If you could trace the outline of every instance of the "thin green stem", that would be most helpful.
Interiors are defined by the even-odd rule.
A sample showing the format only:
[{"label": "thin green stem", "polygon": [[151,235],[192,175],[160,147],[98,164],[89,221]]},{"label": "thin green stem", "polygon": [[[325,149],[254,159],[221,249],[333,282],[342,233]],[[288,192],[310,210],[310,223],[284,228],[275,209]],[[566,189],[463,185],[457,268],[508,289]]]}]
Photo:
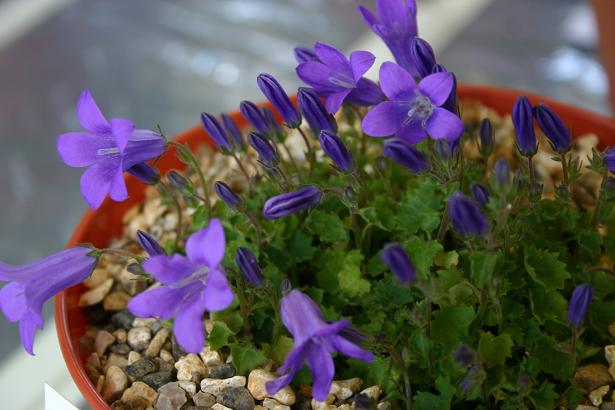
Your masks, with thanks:
[{"label": "thin green stem", "polygon": [[316,162],[316,156],[314,151],[310,143],[309,139],[303,130],[299,127],[297,129],[302,137],[305,144],[307,148],[307,156],[309,160],[310,164],[310,175],[311,175],[315,166]]},{"label": "thin green stem", "polygon": [[196,172],[199,179],[199,182],[203,190],[203,198],[199,198],[205,203],[207,214],[207,219],[209,219],[211,212],[211,205],[208,199],[209,198],[208,187],[207,182],[198,161],[189,147],[175,142],[170,140],[169,144],[175,147],[180,152],[184,154],[194,172]]},{"label": "thin green stem", "polygon": [[599,223],[602,201],[602,194],[605,189],[608,176],[608,169],[604,166],[601,185],[598,193],[598,197],[596,201],[596,206],[594,210],[594,214],[592,218],[591,225],[595,227]]},{"label": "thin green stem", "polygon": [[230,154],[232,155],[239,167],[241,172],[245,177],[248,185],[249,195],[251,196],[253,191],[252,182],[248,172],[239,158],[235,153]]},{"label": "thin green stem", "polygon": [[262,228],[258,220],[251,213],[246,210],[242,212],[254,227],[256,235],[257,245],[260,250],[261,250],[263,241],[262,240]]},{"label": "thin green stem", "polygon": [[448,229],[449,219],[449,209],[448,202],[445,207],[444,212],[442,216],[441,222],[438,230],[437,237],[438,242],[442,243],[444,239],[446,233]]},{"label": "thin green stem", "polygon": [[563,175],[563,182],[566,189],[566,193],[568,194],[569,185],[569,181],[568,166],[566,154],[561,154],[560,156],[562,165]]},{"label": "thin green stem", "polygon": [[577,344],[578,333],[576,327],[572,327],[571,344],[571,373],[575,373],[574,372],[576,368]]},{"label": "thin green stem", "polygon": [[281,145],[284,149],[286,153],[289,158],[289,160],[292,164],[296,171],[299,176],[300,174],[300,169],[298,164],[296,160],[292,154],[292,152],[284,140],[282,143],[281,141]]}]

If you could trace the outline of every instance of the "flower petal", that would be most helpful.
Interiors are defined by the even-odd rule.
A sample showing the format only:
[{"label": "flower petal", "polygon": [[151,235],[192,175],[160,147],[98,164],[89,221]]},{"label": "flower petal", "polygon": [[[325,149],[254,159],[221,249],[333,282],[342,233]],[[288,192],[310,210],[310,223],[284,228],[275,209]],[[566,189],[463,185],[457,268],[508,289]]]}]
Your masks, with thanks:
[{"label": "flower petal", "polygon": [[152,256],[143,263],[144,270],[152,275],[157,280],[166,285],[169,285],[177,282],[189,276],[195,271],[196,268],[186,257],[176,254],[171,256],[161,255]]},{"label": "flower petal", "polygon": [[299,65],[296,69],[296,72],[298,76],[302,81],[311,86],[320,93],[330,93],[336,91],[339,87],[329,81],[329,79],[334,77],[334,72],[327,66],[321,62],[313,61],[309,61]]},{"label": "flower petal", "polygon": [[159,287],[145,291],[134,296],[127,305],[128,310],[134,315],[138,317],[157,317],[165,320],[173,317],[184,295],[180,289],[174,289],[167,287]]},{"label": "flower petal", "polygon": [[336,48],[330,45],[319,42],[315,42],[314,51],[320,60],[333,71],[338,73],[342,73],[352,78],[352,71],[350,63],[344,54]]},{"label": "flower petal", "polygon": [[405,1],[412,2],[414,0],[377,0],[376,5],[376,9],[382,24],[391,27],[397,27],[400,32],[404,32],[407,25],[406,21],[407,17],[406,18],[407,13],[404,6]]},{"label": "flower petal", "polygon": [[126,170],[137,164],[151,160],[161,155],[166,150],[166,143],[164,139],[159,136],[156,138],[141,138],[135,139],[134,137],[135,133],[133,133],[133,137],[126,146],[123,153],[122,166],[123,170]]},{"label": "flower petal", "polygon": [[322,344],[311,344],[307,353],[307,363],[312,373],[313,383],[312,391],[314,399],[321,401],[325,401],[329,393],[334,375],[335,375],[335,368],[333,360],[330,354]]},{"label": "flower petal", "polygon": [[119,168],[114,176],[110,186],[109,195],[114,201],[121,202],[127,199],[128,197],[127,189],[122,170],[123,169]]},{"label": "flower petal", "polygon": [[84,172],[81,178],[80,183],[81,192],[88,205],[93,209],[97,209],[101,204],[109,191],[111,183],[112,182],[117,171],[121,164],[121,160],[118,158],[98,163],[93,165]]},{"label": "flower petal", "polygon": [[110,133],[110,126],[98,107],[96,103],[88,90],[87,89],[82,92],[79,98],[77,105],[77,117],[82,127],[86,130],[94,134],[105,135]]},{"label": "flower petal", "polygon": [[97,135],[80,132],[72,132],[63,134],[58,137],[56,146],[58,154],[64,163],[73,167],[81,167],[88,166],[98,161],[100,158],[97,154],[100,149],[110,148],[114,146],[113,141],[109,138],[101,137]]},{"label": "flower petal", "polygon": [[411,121],[407,123],[396,132],[395,137],[401,139],[410,144],[416,144],[424,140],[427,135],[423,126],[420,121]]},{"label": "flower petal", "polygon": [[226,309],[233,302],[234,296],[229,283],[224,273],[216,269],[209,272],[207,276],[207,283],[203,295],[205,308],[209,311],[218,311]]},{"label": "flower petal", "polygon": [[379,86],[374,82],[366,78],[360,78],[356,84],[356,86],[344,101],[352,105],[369,106],[373,106],[383,101],[385,98]]},{"label": "flower petal", "polygon": [[410,74],[400,66],[391,62],[386,62],[381,65],[379,75],[381,88],[384,94],[391,100],[405,99],[409,99],[414,95],[416,87],[416,83]]},{"label": "flower petal", "polygon": [[378,19],[370,10],[365,7],[359,4],[358,9],[359,11],[364,20],[370,27],[376,24],[380,24]]},{"label": "flower petal", "polygon": [[34,355],[33,349],[33,345],[34,341],[36,328],[43,329],[43,322],[41,318],[29,311],[19,322],[19,331],[21,342],[24,348],[29,355]]},{"label": "flower petal", "polygon": [[464,130],[464,125],[460,118],[456,115],[443,108],[434,107],[432,114],[427,120],[425,125],[425,129],[431,138],[436,139],[445,139],[451,141],[460,137]]},{"label": "flower petal", "polygon": [[186,243],[186,252],[191,262],[198,263],[202,263],[207,265],[213,269],[217,267],[224,257],[225,247],[225,236],[223,227],[219,219],[213,218],[206,227],[192,234],[188,239]]},{"label": "flower petal", "polygon": [[353,89],[343,89],[334,93],[333,93],[326,97],[325,106],[328,112],[335,115],[342,105],[345,99],[352,90]]},{"label": "flower petal", "polygon": [[372,53],[365,51],[353,51],[350,56],[350,63],[354,79],[356,83],[370,68],[371,68],[375,61],[375,57]]},{"label": "flower petal", "polygon": [[397,102],[395,101],[386,101],[379,104],[369,111],[363,120],[362,124],[362,128],[365,133],[373,137],[386,137],[395,134],[402,126],[407,117],[407,109]]},{"label": "flower petal", "polygon": [[305,360],[305,355],[311,343],[307,343],[299,346],[295,345],[294,349],[288,354],[283,363],[278,369],[278,374],[283,373],[290,369],[287,374],[280,377],[272,381],[267,382],[266,385],[267,392],[271,395],[275,395],[280,390],[289,385],[296,374],[302,367]]},{"label": "flower petal", "polygon": [[28,309],[27,300],[25,296],[25,288],[23,284],[16,282],[10,282],[0,289],[0,308],[9,322],[14,322],[21,319],[26,313]]},{"label": "flower petal", "polygon": [[179,344],[186,352],[193,353],[198,353],[202,350],[205,340],[205,331],[203,321],[203,315],[205,311],[204,300],[200,292],[199,292],[184,300],[175,318],[173,330],[176,338]]},{"label": "flower petal", "polygon": [[130,120],[122,118],[113,118],[110,123],[112,135],[117,146],[120,150],[120,152],[123,152],[126,146],[133,133],[134,129],[134,124]]},{"label": "flower petal", "polygon": [[335,336],[333,339],[333,346],[338,352],[343,354],[349,357],[367,362],[371,362],[373,360],[374,356],[372,352],[370,352],[351,342],[345,338],[340,336]]},{"label": "flower petal", "polygon": [[418,87],[421,93],[429,98],[434,105],[440,106],[446,102],[452,91],[454,86],[454,79],[452,74],[448,72],[440,72],[438,73],[431,74],[425,77],[419,82]]}]

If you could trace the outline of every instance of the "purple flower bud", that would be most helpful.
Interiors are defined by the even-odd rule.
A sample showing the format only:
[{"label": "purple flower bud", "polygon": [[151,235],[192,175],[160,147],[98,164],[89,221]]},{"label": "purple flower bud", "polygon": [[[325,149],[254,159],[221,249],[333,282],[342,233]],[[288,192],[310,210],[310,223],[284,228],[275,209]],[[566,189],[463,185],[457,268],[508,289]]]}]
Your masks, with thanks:
[{"label": "purple flower bud", "polygon": [[517,99],[512,112],[512,119],[516,134],[518,148],[522,155],[529,157],[533,156],[537,150],[537,144],[535,132],[534,130],[532,106],[527,97],[523,96],[517,97]]},{"label": "purple flower bud", "polygon": [[421,78],[425,77],[431,73],[436,63],[434,52],[428,42],[416,36],[410,43],[410,54],[414,65],[418,73]]},{"label": "purple flower bud", "polygon": [[445,162],[456,156],[459,152],[461,137],[451,140],[439,139],[434,141],[434,150],[436,154],[441,160]]},{"label": "purple flower bud", "polygon": [[493,151],[494,145],[494,132],[493,127],[491,122],[488,118],[484,118],[481,122],[479,133],[480,139],[480,151],[483,157],[489,157]]},{"label": "purple flower bud", "polygon": [[570,150],[572,141],[570,133],[567,127],[563,123],[557,114],[548,106],[544,104],[538,104],[534,110],[534,114],[537,120],[539,126],[548,139],[552,144],[556,151],[560,153],[565,153]]},{"label": "purple flower bud", "polygon": [[293,105],[290,99],[278,81],[272,76],[268,74],[260,74],[257,78],[257,84],[265,96],[278,111],[282,116],[286,125],[291,128],[295,128],[299,126],[301,122],[301,118],[295,107]]},{"label": "purple flower bud", "polygon": [[353,166],[353,158],[345,145],[339,136],[330,131],[324,130],[320,132],[319,141],[323,150],[341,170],[350,171]]},{"label": "purple flower bud", "polygon": [[[451,112],[457,114],[457,82],[455,74],[451,73],[453,77],[453,88],[449,96],[446,101],[442,106],[442,107]],[[445,72],[449,72],[443,65],[439,64],[435,64],[432,70],[432,74],[436,73]]]},{"label": "purple flower bud", "polygon": [[240,270],[248,280],[252,284],[257,287],[261,287],[263,276],[257,260],[255,256],[249,249],[242,247],[238,247],[236,252],[236,256],[235,260]]},{"label": "purple flower bud", "polygon": [[607,167],[611,173],[615,173],[615,147],[611,147],[604,151],[604,161]]},{"label": "purple flower bud", "polygon": [[266,134],[270,131],[269,126],[267,120],[260,109],[253,103],[249,101],[242,101],[240,104],[240,112],[253,128],[259,132]]},{"label": "purple flower bud", "polygon": [[258,153],[260,161],[267,165],[271,165],[277,161],[277,154],[275,149],[265,137],[261,134],[257,132],[251,132],[248,137],[248,142],[251,147]]},{"label": "purple flower bud", "polygon": [[479,365],[475,364],[470,368],[466,374],[462,379],[459,384],[461,389],[466,392],[471,388],[479,383],[480,379],[484,376],[481,375],[481,369]]},{"label": "purple flower bud", "polygon": [[191,191],[193,187],[192,182],[176,171],[171,171],[167,173],[167,178],[171,186],[178,191],[182,192]]},{"label": "purple flower bud", "polygon": [[508,163],[505,159],[498,159],[495,164],[494,167],[495,182],[499,188],[504,188],[509,184],[510,180],[510,167]]},{"label": "purple flower bud", "polygon": [[235,209],[242,203],[241,199],[228,185],[221,181],[216,181],[214,184],[214,188],[216,193],[219,198],[227,204],[230,208]]},{"label": "purple flower bud", "polygon": [[471,189],[472,197],[475,203],[480,207],[485,207],[489,200],[490,194],[486,186],[482,184],[474,181],[471,185]]},{"label": "purple flower bud", "polygon": [[385,155],[414,173],[420,173],[424,171],[428,168],[427,159],[418,149],[406,142],[397,138],[392,138],[385,141],[383,151]]},{"label": "purple flower bud", "polygon": [[460,235],[467,236],[482,236],[487,232],[489,225],[485,217],[474,203],[470,199],[457,190],[448,200],[448,210],[450,219],[453,226]]},{"label": "purple flower bud", "polygon": [[568,322],[574,327],[579,327],[583,321],[594,296],[594,292],[590,285],[586,283],[583,283],[575,288],[572,294],[568,310]]},{"label": "purple flower bud", "polygon": [[141,230],[137,230],[137,240],[141,248],[145,251],[151,256],[162,255],[167,255],[164,249],[151,235]]},{"label": "purple flower bud", "polygon": [[161,177],[158,171],[144,162],[141,162],[127,169],[127,172],[131,174],[139,179],[143,182],[149,185],[154,185],[160,182]]},{"label": "purple flower bud", "polygon": [[272,134],[279,138],[283,135],[282,130],[276,119],[274,114],[269,108],[265,107],[262,111],[268,125],[268,135]]},{"label": "purple flower bud", "polygon": [[223,113],[221,117],[223,124],[227,132],[232,138],[234,144],[236,148],[241,148],[244,142],[242,134],[237,125],[235,121],[228,115]]},{"label": "purple flower bud", "polygon": [[315,52],[311,48],[303,46],[297,46],[294,50],[294,55],[297,62],[299,64],[310,61],[320,61]]},{"label": "purple flower bud", "polygon": [[408,255],[402,246],[396,243],[392,243],[385,246],[380,254],[380,258],[388,265],[390,269],[404,285],[414,282],[416,278],[416,269],[412,264]]},{"label": "purple flower bud", "polygon": [[298,92],[298,104],[300,112],[308,123],[315,136],[320,135],[321,130],[327,130],[332,132],[336,132],[337,127],[334,119],[332,115],[328,113],[319,96],[315,92],[314,90],[306,88],[300,88]]},{"label": "purple flower bud", "polygon": [[472,363],[474,359],[474,352],[466,345],[462,343],[453,353],[453,359],[460,367],[465,367]]},{"label": "purple flower bud", "polygon": [[322,193],[318,188],[312,185],[306,187],[293,192],[285,193],[272,197],[265,202],[263,209],[263,215],[266,219],[271,220],[276,219],[294,214],[311,207],[317,205],[320,201]]},{"label": "purple flower bud", "polygon": [[228,152],[232,151],[233,147],[231,143],[225,130],[214,116],[210,114],[206,113],[202,113],[201,116],[202,123],[205,130],[212,138],[219,149],[223,152]]}]

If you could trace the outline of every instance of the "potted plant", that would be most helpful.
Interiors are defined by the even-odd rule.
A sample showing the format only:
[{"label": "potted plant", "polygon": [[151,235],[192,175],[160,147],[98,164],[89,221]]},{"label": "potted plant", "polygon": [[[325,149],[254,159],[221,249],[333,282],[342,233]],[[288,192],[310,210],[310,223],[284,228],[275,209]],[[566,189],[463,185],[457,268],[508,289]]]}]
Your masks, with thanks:
[{"label": "potted plant", "polygon": [[[378,0],[378,16],[361,7],[363,18],[391,49],[396,61],[382,64],[379,84],[362,77],[375,61],[370,53],[356,50],[347,57],[332,46],[317,43],[313,49],[297,48],[298,75],[309,87],[298,90],[296,106],[273,77],[261,74],[256,82],[271,104],[265,107],[242,101],[239,114],[217,117],[204,113],[201,126],[169,141],[160,131],[139,130],[128,119],[106,119],[87,90],[80,97],[76,112],[85,131],[64,134],[58,138],[58,152],[67,165],[86,167],[80,186],[91,208],[73,236],[69,249],[24,266],[0,265],[0,279],[8,282],[0,293],[0,306],[8,320],[18,321],[24,348],[32,354],[35,329],[41,327],[40,309],[45,300],[58,293],[56,315],[60,339],[68,367],[87,400],[96,408],[283,408],[289,406],[320,408],[548,408],[606,401],[615,371],[613,291],[613,214],[615,151],[603,150],[615,137],[615,126],[608,119],[534,96],[517,98],[514,92],[490,88],[456,86],[455,76],[436,62],[429,44],[417,37],[414,2]],[[603,138],[600,148],[588,137],[575,144],[571,137],[593,132]]]}]

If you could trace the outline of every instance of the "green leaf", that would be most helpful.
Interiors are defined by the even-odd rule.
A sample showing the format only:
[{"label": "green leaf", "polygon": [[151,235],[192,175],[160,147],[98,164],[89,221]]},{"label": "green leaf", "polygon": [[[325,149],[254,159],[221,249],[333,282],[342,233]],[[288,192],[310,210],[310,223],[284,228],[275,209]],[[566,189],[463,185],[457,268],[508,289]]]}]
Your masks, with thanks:
[{"label": "green leaf", "polygon": [[437,311],[433,313],[434,319],[432,323],[432,337],[434,342],[442,344],[446,350],[450,350],[456,345],[464,340],[468,337],[469,327],[475,316],[475,311],[471,306],[459,305],[445,308]]},{"label": "green leaf", "polygon": [[293,340],[289,337],[285,335],[281,335],[273,346],[268,344],[263,344],[263,350],[267,356],[273,360],[277,364],[281,364],[292,349],[293,347]]},{"label": "green leaf", "polygon": [[415,267],[422,277],[424,279],[429,276],[430,269],[434,262],[434,259],[438,253],[440,253],[443,249],[442,245],[438,242],[434,240],[425,241],[416,236],[413,236],[403,243]]},{"label": "green leaf", "polygon": [[233,343],[230,347],[233,360],[233,364],[239,375],[244,375],[266,362],[266,358],[263,352],[252,347],[248,346],[241,346]]},{"label": "green leaf", "polygon": [[436,387],[440,393],[439,395],[427,392],[420,392],[415,395],[413,409],[416,410],[450,410],[451,400],[455,391],[454,387],[450,383],[448,377],[439,376],[436,380]]},{"label": "green leaf", "polygon": [[531,393],[529,397],[537,409],[552,409],[556,407],[555,404],[559,396],[555,390],[555,384],[546,382],[541,385],[542,386]]},{"label": "green leaf", "polygon": [[206,222],[206,213],[207,211],[205,206],[204,205],[197,208],[192,216],[192,229],[195,230],[199,229],[205,226]]},{"label": "green leaf", "polygon": [[541,320],[542,324],[548,320],[552,320],[559,323],[564,323],[568,303],[564,297],[557,291],[546,291],[540,287],[530,288],[530,298],[532,309],[537,318]]},{"label": "green leaf", "polygon": [[416,189],[408,191],[402,200],[399,207],[398,220],[398,229],[406,234],[414,234],[421,230],[430,233],[437,229],[441,220],[441,214],[440,209],[443,203],[443,199],[438,189],[438,185],[436,181],[432,179],[425,179],[420,182],[420,186]]},{"label": "green leaf", "polygon": [[459,258],[459,254],[455,251],[449,251],[447,252],[439,252],[436,256],[433,261],[436,266],[448,269],[452,267],[457,266]]},{"label": "green leaf", "polygon": [[555,340],[552,337],[544,336],[538,342],[535,349],[532,352],[532,356],[538,359],[540,369],[543,371],[552,375],[557,379],[563,381],[568,380],[571,373],[571,357],[570,353],[562,351]]},{"label": "green leaf", "polygon": [[499,256],[499,254],[485,251],[477,251],[469,254],[470,264],[470,272],[473,283],[479,288],[481,288],[487,284],[491,278],[495,269]]},{"label": "green leaf", "polygon": [[511,337],[507,334],[502,334],[494,337],[489,331],[481,334],[478,347],[479,354],[484,364],[489,368],[499,366],[504,364],[506,359],[511,356],[511,351],[513,344]]},{"label": "green leaf", "polygon": [[348,231],[340,217],[335,214],[318,210],[314,210],[310,214],[305,223],[306,229],[311,233],[319,236],[321,241],[325,242],[348,241]]},{"label": "green leaf", "polygon": [[558,254],[545,252],[532,247],[527,247],[524,252],[524,264],[527,271],[530,276],[534,281],[542,286],[547,291],[559,289],[563,289],[565,281],[570,278],[570,274],[566,270],[566,264],[558,260]]},{"label": "green leaf", "polygon": [[207,336],[206,340],[211,350],[218,350],[222,347],[227,345],[229,337],[234,334],[229,327],[224,322],[218,321],[214,321],[213,327],[211,331]]},{"label": "green leaf", "polygon": [[349,296],[354,297],[360,296],[368,293],[371,289],[371,283],[362,277],[360,265],[363,257],[359,250],[352,250],[347,255],[344,261],[344,265],[337,275],[340,288],[343,292]]},{"label": "green leaf", "polygon": [[290,238],[287,244],[288,251],[293,262],[298,263],[310,260],[313,256],[316,250],[312,245],[313,237],[306,234],[302,231],[299,230]]}]

